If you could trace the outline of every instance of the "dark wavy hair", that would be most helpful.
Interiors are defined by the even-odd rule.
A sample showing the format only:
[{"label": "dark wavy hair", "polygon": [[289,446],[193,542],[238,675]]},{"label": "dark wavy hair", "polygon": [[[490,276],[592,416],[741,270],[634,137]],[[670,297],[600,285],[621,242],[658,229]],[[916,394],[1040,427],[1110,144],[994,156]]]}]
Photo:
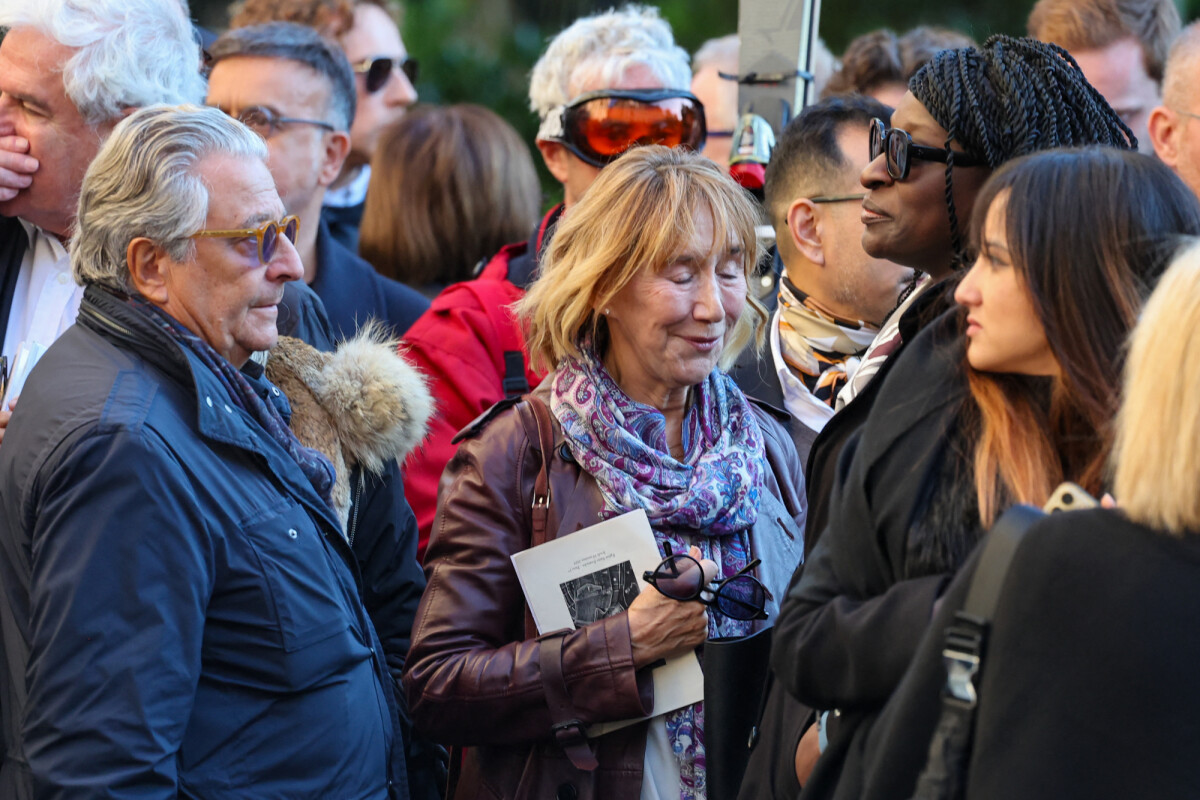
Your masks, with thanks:
[{"label": "dark wavy hair", "polygon": [[[912,77],[908,88],[947,133],[946,148],[955,140],[965,150],[995,168],[1016,157],[1056,147],[1103,145],[1124,149],[1136,149],[1137,139],[1104,99],[1087,81],[1074,59],[1061,47],[1030,39],[995,34],[981,47],[942,51]],[[945,194],[956,261],[961,265],[966,259],[953,197],[953,154],[945,168]]]}]

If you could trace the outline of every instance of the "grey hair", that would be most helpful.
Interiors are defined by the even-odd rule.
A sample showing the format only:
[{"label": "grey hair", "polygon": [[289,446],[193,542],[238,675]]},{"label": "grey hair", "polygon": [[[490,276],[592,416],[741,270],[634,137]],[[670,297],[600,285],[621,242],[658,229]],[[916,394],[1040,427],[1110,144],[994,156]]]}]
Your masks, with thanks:
[{"label": "grey hair", "polygon": [[96,283],[129,294],[135,293],[125,257],[129,244],[137,237],[146,237],[177,261],[187,260],[194,253],[191,235],[203,229],[207,218],[210,188],[197,173],[198,164],[208,156],[221,154],[267,161],[267,145],[256,133],[217,109],[192,105],[174,106],[157,105],[140,109],[118,124],[86,172],[81,189],[70,253],[75,281],[81,285]]},{"label": "grey hair", "polygon": [[62,77],[65,93],[88,124],[95,125],[118,119],[126,109],[160,103],[200,103],[206,88],[200,72],[201,50],[183,0],[39,0],[0,0],[0,28],[30,27],[62,45],[77,49],[63,66]]},{"label": "grey hair", "polygon": [[711,65],[721,71],[736,73],[738,69],[738,63],[740,47],[738,34],[734,33],[704,42],[694,55],[692,61],[693,72],[698,72]]},{"label": "grey hair", "polygon": [[534,67],[531,76],[529,94],[530,109],[544,122],[581,92],[581,87],[593,79],[608,84],[616,83],[632,66],[641,65],[647,66],[666,88],[688,90],[692,77],[687,52],[675,44],[670,26],[653,7],[629,5],[622,8],[579,19],[555,36]]},{"label": "grey hair", "polygon": [[356,107],[356,89],[352,68],[341,48],[327,41],[312,28],[289,22],[269,22],[227,31],[218,38],[209,51],[214,66],[223,60],[235,57],[261,57],[286,59],[305,65],[326,79],[330,89],[326,112],[332,112],[334,118],[328,121],[340,130],[348,130],[354,118]]}]

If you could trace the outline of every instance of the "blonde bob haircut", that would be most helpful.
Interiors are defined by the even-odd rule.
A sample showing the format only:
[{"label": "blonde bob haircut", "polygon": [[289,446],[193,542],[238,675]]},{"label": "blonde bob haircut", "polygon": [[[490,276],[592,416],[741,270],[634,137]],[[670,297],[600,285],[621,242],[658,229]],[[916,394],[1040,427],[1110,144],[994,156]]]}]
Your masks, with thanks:
[{"label": "blonde bob haircut", "polygon": [[750,195],[716,164],[692,151],[655,145],[634,148],[603,169],[582,199],[563,214],[542,262],[542,272],[515,309],[526,325],[526,340],[534,367],[553,370],[566,356],[580,356],[580,344],[587,335],[594,337],[596,352],[602,355],[607,343],[607,330],[601,310],[643,270],[661,271],[686,250],[695,235],[697,213],[712,214],[714,238],[707,256],[730,252],[741,253],[747,285],[746,306],[727,337],[718,365],[727,370],[751,340],[760,348],[767,312],[749,291],[750,277],[761,255],[754,232],[759,213]]},{"label": "blonde bob haircut", "polygon": [[1125,367],[1123,404],[1118,415],[1113,457],[1114,491],[1122,510],[1132,521],[1177,535],[1200,532],[1200,493],[1196,488],[1200,470],[1200,367],[1200,242],[1193,242],[1177,256],[1157,284],[1132,333]]}]

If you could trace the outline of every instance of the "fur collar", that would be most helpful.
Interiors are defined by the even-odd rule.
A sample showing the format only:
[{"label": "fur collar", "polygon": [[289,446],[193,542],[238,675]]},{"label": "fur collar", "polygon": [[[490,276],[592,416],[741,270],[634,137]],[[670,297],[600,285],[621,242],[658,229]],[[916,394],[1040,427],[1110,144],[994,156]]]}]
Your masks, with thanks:
[{"label": "fur collar", "polygon": [[385,338],[379,325],[364,326],[354,338],[345,341],[332,353],[322,352],[297,339],[282,336],[269,354],[266,365],[267,378],[287,396],[292,410],[291,427],[301,442],[322,452],[332,460],[338,474],[331,498],[345,530],[350,504],[350,473],[357,467],[378,475],[392,458],[401,461],[423,440],[434,405],[423,376],[398,354],[396,341]]}]

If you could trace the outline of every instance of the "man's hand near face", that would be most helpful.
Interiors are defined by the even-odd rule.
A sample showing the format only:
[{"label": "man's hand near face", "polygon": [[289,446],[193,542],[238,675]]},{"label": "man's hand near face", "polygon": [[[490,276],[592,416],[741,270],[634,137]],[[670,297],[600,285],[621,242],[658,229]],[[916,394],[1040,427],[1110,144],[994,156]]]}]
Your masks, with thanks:
[{"label": "man's hand near face", "polygon": [[[31,184],[33,175],[39,167],[38,159],[28,155],[29,143],[25,138],[10,134],[0,136],[0,203],[13,199],[21,189],[27,188]],[[5,409],[3,421],[6,425],[8,413]]]}]

